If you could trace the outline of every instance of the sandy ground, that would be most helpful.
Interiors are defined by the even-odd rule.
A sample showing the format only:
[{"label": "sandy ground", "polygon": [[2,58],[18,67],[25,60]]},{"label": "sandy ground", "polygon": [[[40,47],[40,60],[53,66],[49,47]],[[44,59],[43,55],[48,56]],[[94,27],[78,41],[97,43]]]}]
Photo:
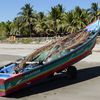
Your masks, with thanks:
[{"label": "sandy ground", "polygon": [[[14,93],[8,97],[0,97],[0,100],[14,100],[18,99],[23,100],[100,100],[100,45],[96,45],[94,49],[93,50],[93,54],[87,57],[74,65],[77,66],[78,72],[78,78],[75,80],[68,80],[66,76],[64,74],[54,77],[56,78],[51,79],[43,80],[45,81],[41,83],[34,86],[31,86],[21,90]],[[1,66],[7,63],[15,60],[30,53],[31,52],[35,49],[43,45],[21,45],[23,44],[18,45],[4,44],[0,44],[0,66]]]}]

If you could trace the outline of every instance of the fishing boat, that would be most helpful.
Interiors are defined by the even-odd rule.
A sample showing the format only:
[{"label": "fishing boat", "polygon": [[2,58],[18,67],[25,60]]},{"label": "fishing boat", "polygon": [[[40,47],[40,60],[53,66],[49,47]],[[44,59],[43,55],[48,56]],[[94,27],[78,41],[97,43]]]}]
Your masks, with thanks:
[{"label": "fishing boat", "polygon": [[92,53],[92,50],[95,45],[97,36],[100,32],[100,20],[96,20],[96,21],[90,24],[85,28],[77,33],[71,34],[65,37],[61,37],[61,38],[48,44],[48,45],[42,47],[31,53],[31,54],[16,61],[1,67],[0,68],[0,96],[5,96],[22,88],[26,87],[26,86],[31,84],[35,84],[44,78],[48,78],[48,76],[52,75],[56,72],[63,71],[61,70],[67,69],[69,76],[74,77],[76,76],[76,72],[77,72],[76,68],[72,66],[74,64]]}]

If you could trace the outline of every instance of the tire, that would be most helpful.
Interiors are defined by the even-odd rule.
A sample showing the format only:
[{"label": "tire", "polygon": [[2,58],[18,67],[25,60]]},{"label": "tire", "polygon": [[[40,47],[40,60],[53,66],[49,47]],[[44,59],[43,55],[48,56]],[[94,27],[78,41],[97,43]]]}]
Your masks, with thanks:
[{"label": "tire", "polygon": [[54,74],[52,74],[48,76],[49,79],[53,79],[54,78]]},{"label": "tire", "polygon": [[67,71],[67,75],[68,79],[76,79],[77,77],[77,70],[75,66],[71,66],[69,67],[68,67]]}]

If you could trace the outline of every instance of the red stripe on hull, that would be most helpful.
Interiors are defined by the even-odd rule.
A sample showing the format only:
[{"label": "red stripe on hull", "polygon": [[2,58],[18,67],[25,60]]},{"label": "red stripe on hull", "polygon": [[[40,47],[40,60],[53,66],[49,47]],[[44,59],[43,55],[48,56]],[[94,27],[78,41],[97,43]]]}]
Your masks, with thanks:
[{"label": "red stripe on hull", "polygon": [[[49,76],[50,74],[52,74],[55,72],[65,69],[65,68],[70,67],[70,65],[71,65],[79,61],[80,60],[89,55],[89,54],[91,54],[91,50],[88,51],[77,57],[77,58],[75,58],[69,61],[70,61],[56,68],[57,68],[51,71],[48,72],[46,73],[37,77],[26,82],[21,84],[18,86],[11,88],[9,90],[6,91],[6,94],[9,94],[22,88],[23,88],[28,85],[27,84],[30,82],[34,84],[37,83],[37,80],[41,80],[42,78]],[[34,83],[33,82],[34,82]]]},{"label": "red stripe on hull", "polygon": [[0,92],[0,97],[3,96],[7,95],[6,94],[5,92]]},{"label": "red stripe on hull", "polygon": [[5,80],[4,79],[0,79],[0,85],[3,85]]}]

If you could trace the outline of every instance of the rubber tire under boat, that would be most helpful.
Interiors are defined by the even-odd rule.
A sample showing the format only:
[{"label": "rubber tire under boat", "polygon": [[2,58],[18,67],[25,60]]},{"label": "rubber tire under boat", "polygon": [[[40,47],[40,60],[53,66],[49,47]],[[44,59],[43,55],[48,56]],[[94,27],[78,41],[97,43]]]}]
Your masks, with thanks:
[{"label": "rubber tire under boat", "polygon": [[75,66],[71,66],[67,68],[67,75],[68,79],[76,79],[77,77],[77,68]]},{"label": "rubber tire under boat", "polygon": [[58,75],[57,73],[62,73],[63,75],[63,72],[66,73],[68,79],[76,79],[77,77],[77,68],[75,66],[72,66],[68,67],[68,68],[61,71],[56,72],[48,76],[48,78],[52,78],[51,79],[55,77],[55,74]]}]

